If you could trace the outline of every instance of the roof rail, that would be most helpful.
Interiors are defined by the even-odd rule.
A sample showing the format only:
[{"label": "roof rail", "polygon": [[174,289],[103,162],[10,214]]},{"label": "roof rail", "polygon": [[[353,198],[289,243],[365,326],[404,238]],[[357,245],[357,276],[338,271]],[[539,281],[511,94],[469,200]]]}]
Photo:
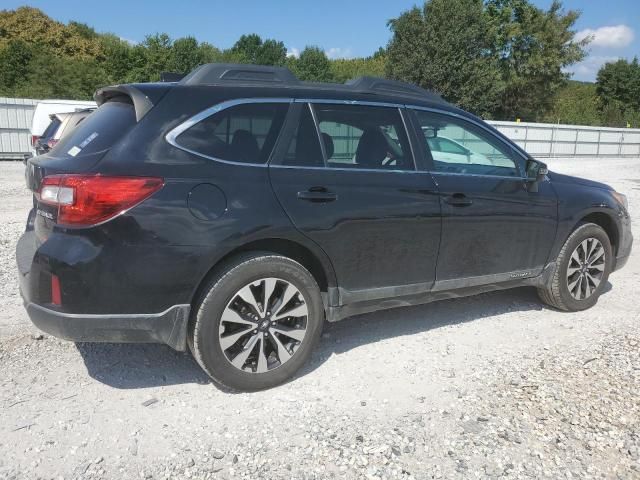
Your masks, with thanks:
[{"label": "roof rail", "polygon": [[211,63],[202,65],[194,70],[182,79],[180,83],[187,85],[203,85],[230,81],[244,83],[250,83],[254,82],[263,83],[286,84],[298,84],[299,80],[295,76],[289,69],[282,67],[267,66],[244,64]]},{"label": "roof rail", "polygon": [[367,76],[363,76],[348,80],[345,84],[357,91],[387,93],[406,96],[428,98],[433,100],[442,101],[442,97],[436,93],[411,84],[399,81]]}]

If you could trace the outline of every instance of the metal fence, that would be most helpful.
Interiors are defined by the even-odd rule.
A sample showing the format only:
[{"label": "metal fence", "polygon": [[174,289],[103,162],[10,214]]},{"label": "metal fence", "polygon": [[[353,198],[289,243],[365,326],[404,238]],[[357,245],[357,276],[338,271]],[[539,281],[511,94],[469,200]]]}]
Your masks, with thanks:
[{"label": "metal fence", "polygon": [[[640,129],[632,129],[546,124],[489,121],[492,125],[516,142],[535,157],[582,157],[595,156],[640,157]],[[0,159],[22,159],[25,153],[30,152],[30,128],[34,110],[38,100],[0,97]]]},{"label": "metal fence", "polygon": [[566,125],[489,121],[492,125],[518,144],[535,157],[584,157],[593,156],[640,157],[640,129],[596,127]]},{"label": "metal fence", "polygon": [[34,110],[39,100],[28,99],[0,97],[0,160],[5,159],[22,159],[25,153],[30,152],[30,131]]}]

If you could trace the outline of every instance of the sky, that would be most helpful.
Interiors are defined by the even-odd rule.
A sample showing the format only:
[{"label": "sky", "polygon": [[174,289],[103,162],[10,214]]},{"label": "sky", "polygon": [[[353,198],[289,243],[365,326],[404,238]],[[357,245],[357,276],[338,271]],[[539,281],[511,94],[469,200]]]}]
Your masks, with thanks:
[{"label": "sky", "polygon": [[[324,49],[330,58],[346,58],[370,55],[380,47],[386,45],[390,37],[387,21],[420,2],[413,0],[223,0],[157,0],[153,1],[145,0],[32,0],[27,4],[41,9],[56,20],[66,22],[73,20],[86,23],[100,32],[111,32],[131,42],[141,42],[148,33],[164,32],[175,38],[191,35],[201,41],[206,41],[220,48],[229,48],[243,33],[257,33],[264,38],[274,38],[284,42],[290,54],[297,54],[307,45],[317,45]],[[588,36],[593,39],[586,60],[570,68],[576,80],[594,81],[598,70],[604,62],[640,56],[640,0],[563,0],[564,8],[580,10],[582,14],[576,25],[577,38]],[[0,9],[12,9],[24,5],[25,1],[0,0]],[[548,8],[552,0],[532,0],[539,7]]]}]

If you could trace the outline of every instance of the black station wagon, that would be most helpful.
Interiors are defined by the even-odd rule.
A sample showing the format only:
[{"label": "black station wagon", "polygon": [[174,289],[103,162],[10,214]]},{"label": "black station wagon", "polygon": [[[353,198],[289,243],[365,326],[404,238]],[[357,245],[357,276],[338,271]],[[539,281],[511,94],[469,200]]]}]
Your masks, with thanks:
[{"label": "black station wagon", "polygon": [[17,250],[22,295],[30,318],[40,329],[60,338],[85,342],[163,342],[180,351],[190,349],[198,363],[217,382],[233,389],[254,390],[271,387],[291,378],[310,356],[324,323],[361,313],[520,286],[535,286],[544,302],[560,310],[577,311],[593,306],[605,288],[609,274],[626,263],[632,243],[626,198],[606,185],[553,173],[484,121],[450,105],[435,94],[404,83],[375,78],[358,78],[343,85],[300,82],[288,69],[245,65],[209,64],[200,67],[178,82],[104,87],[94,96],[100,107],[47,154],[28,160],[26,178],[35,200]]}]

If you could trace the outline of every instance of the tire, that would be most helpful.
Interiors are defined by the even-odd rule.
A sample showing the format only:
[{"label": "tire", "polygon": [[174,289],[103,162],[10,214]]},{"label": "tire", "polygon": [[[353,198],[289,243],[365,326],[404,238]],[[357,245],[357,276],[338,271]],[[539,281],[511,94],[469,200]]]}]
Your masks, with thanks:
[{"label": "tire", "polygon": [[[563,246],[557,258],[555,272],[545,287],[537,289],[540,299],[549,306],[565,311],[581,311],[589,308],[596,304],[605,287],[612,267],[613,251],[610,240],[606,232],[598,225],[591,223],[585,223],[578,226],[570,235]],[[604,259],[599,257],[591,263],[594,267],[589,267],[589,258],[595,258],[599,251],[598,241],[604,252]],[[585,251],[584,244],[587,252],[592,251],[592,256],[580,254]],[[587,295],[587,288],[592,289],[591,293]],[[589,273],[590,279],[585,275],[583,271]],[[583,288],[581,281],[586,282]],[[573,254],[578,255],[572,259]],[[582,281],[578,278],[582,276]],[[598,280],[597,285],[594,280]],[[583,257],[587,257],[585,261]]]},{"label": "tire", "polygon": [[[196,308],[189,335],[189,344],[196,361],[215,382],[231,390],[242,391],[254,391],[271,388],[290,379],[309,358],[320,337],[324,320],[324,310],[319,288],[313,276],[300,264],[286,257],[263,252],[240,256],[227,264],[208,283]],[[267,301],[263,301],[266,292],[272,292]]]}]

